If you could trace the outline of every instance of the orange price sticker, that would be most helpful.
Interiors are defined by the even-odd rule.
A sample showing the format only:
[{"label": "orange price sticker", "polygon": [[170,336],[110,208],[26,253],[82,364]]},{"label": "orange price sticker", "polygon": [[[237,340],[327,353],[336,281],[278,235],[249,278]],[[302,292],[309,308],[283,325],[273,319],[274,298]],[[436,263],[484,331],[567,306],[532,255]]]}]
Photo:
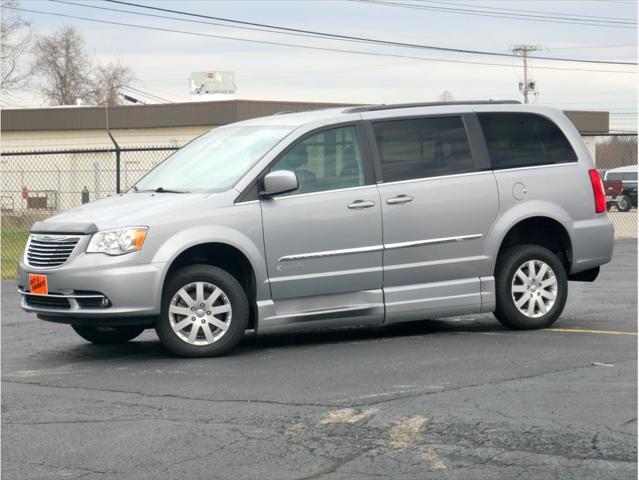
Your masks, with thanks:
[{"label": "orange price sticker", "polygon": [[34,294],[47,295],[48,291],[47,279],[46,275],[34,274],[29,274],[29,281],[30,293]]}]

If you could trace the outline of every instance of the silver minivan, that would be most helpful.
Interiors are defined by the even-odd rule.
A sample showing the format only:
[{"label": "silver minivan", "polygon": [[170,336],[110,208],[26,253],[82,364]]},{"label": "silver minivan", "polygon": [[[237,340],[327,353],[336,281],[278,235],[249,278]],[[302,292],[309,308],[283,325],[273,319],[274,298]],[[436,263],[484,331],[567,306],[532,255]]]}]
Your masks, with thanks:
[{"label": "silver minivan", "polygon": [[501,323],[515,329],[546,328],[560,316],[568,295],[568,280],[593,281],[613,253],[613,227],[606,213],[605,195],[599,174],[577,130],[562,112],[551,108],[492,101],[482,102],[361,106],[275,115],[223,126],[198,137],[158,165],[127,192],[87,204],[33,225],[17,276],[22,308],[44,320],[70,324],[79,335],[94,343],[124,343],[152,327],[168,350],[183,356],[212,356],[229,352],[249,329],[261,333],[356,325],[377,325],[491,311]]}]

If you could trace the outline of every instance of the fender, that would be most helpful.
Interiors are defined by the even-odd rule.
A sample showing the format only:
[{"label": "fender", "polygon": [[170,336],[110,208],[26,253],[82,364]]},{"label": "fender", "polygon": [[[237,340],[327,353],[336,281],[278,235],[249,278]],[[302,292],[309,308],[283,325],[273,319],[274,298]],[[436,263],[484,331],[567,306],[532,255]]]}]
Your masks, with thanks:
[{"label": "fender", "polygon": [[570,240],[570,244],[573,245],[573,236],[571,230],[566,228],[566,224],[571,222],[570,216],[566,210],[560,206],[554,203],[542,200],[531,200],[514,206],[499,215],[497,220],[488,233],[484,246],[484,253],[489,260],[484,265],[486,270],[482,271],[481,276],[493,276],[495,268],[497,254],[502,243],[505,237],[514,226],[524,220],[535,217],[544,217],[558,222],[565,230]]},{"label": "fender", "polygon": [[192,247],[205,243],[219,243],[226,244],[235,248],[245,255],[253,269],[255,275],[257,300],[270,299],[270,293],[264,255],[261,232],[261,221],[257,230],[260,235],[256,238],[251,238],[235,229],[221,225],[210,225],[196,226],[180,231],[166,240],[156,252],[152,262],[165,263],[162,275],[162,284],[164,284],[168,270],[175,259],[182,253]]}]

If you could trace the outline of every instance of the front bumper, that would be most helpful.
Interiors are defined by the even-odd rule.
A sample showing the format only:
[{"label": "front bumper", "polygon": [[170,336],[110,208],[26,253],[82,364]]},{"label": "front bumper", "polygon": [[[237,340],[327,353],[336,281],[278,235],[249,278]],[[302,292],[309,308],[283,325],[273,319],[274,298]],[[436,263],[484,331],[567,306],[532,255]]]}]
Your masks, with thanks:
[{"label": "front bumper", "polygon": [[[45,269],[27,266],[22,259],[18,267],[18,292],[21,297],[21,308],[26,311],[36,313],[39,317],[49,320],[73,323],[77,321],[93,319],[121,319],[143,317],[151,317],[159,314],[160,309],[163,275],[166,263],[139,263],[139,252],[118,256],[109,256],[101,254],[74,253],[62,267]],[[29,292],[29,277],[30,273],[47,275],[49,295],[34,295]],[[104,302],[102,298],[109,300]]]}]

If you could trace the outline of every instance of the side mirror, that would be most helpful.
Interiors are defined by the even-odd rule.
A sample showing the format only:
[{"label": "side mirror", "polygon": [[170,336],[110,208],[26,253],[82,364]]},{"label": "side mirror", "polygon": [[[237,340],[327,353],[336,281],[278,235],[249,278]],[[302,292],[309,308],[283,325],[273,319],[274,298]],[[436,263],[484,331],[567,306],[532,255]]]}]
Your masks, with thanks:
[{"label": "side mirror", "polygon": [[281,194],[293,191],[298,188],[298,180],[296,175],[293,171],[285,170],[279,170],[268,173],[263,179],[263,183],[264,189],[260,192],[260,196],[268,198],[274,195]]}]

